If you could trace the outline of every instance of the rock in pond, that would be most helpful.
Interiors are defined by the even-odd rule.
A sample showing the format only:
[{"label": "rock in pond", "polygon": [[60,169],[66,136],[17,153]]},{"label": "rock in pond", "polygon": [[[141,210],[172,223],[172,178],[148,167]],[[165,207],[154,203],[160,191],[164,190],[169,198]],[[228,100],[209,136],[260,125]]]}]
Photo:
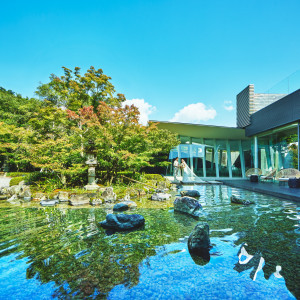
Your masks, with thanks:
[{"label": "rock in pond", "polygon": [[254,204],[254,202],[252,201],[239,198],[233,195],[230,198],[231,203],[237,204],[246,205]]},{"label": "rock in pond", "polygon": [[45,206],[55,206],[58,202],[58,200],[54,199],[46,199],[48,200],[44,200],[40,201],[40,205]]},{"label": "rock in pond", "polygon": [[142,226],[145,224],[145,220],[143,216],[138,214],[129,214],[131,215],[123,214],[108,214],[105,221],[100,222],[101,226],[106,229],[110,229],[122,231],[131,230]]},{"label": "rock in pond", "polygon": [[151,200],[156,201],[161,201],[168,200],[171,196],[170,194],[158,192],[159,193],[156,193],[151,196]]},{"label": "rock in pond", "polygon": [[14,195],[12,196],[8,199],[6,200],[11,204],[21,204],[21,202],[18,198],[17,195]]},{"label": "rock in pond", "polygon": [[125,211],[132,208],[136,208],[137,206],[137,204],[133,201],[125,201],[118,203],[113,207],[113,211]]},{"label": "rock in pond", "polygon": [[98,205],[102,205],[103,204],[103,200],[98,198],[95,199],[94,199],[91,201],[91,205],[95,206]]},{"label": "rock in pond", "polygon": [[73,195],[71,196],[69,201],[70,205],[75,206],[86,205],[90,203],[90,199],[96,196],[96,193],[85,193],[83,194]]},{"label": "rock in pond", "polygon": [[55,195],[55,199],[59,200],[59,202],[68,202],[69,200],[69,196],[68,192],[63,191],[59,191],[57,195]]},{"label": "rock in pond", "polygon": [[201,257],[204,259],[209,260],[210,239],[209,236],[209,226],[208,224],[204,222],[199,222],[195,227],[191,233],[188,239],[188,248],[191,255],[196,255]]},{"label": "rock in pond", "polygon": [[105,202],[115,202],[117,198],[116,194],[113,192],[113,188],[112,187],[108,187],[106,188],[105,189],[103,193],[102,192],[101,198],[103,198]]},{"label": "rock in pond", "polygon": [[40,201],[45,200],[47,199],[45,194],[43,193],[37,192],[33,197],[33,201]]},{"label": "rock in pond", "polygon": [[200,203],[195,199],[190,197],[179,197],[175,199],[174,204],[174,210],[180,212],[185,213],[197,218],[202,214],[202,207]]},{"label": "rock in pond", "polygon": [[191,197],[200,197],[200,195],[199,191],[195,190],[184,190],[180,192],[180,193],[182,197],[186,196]]},{"label": "rock in pond", "polygon": [[31,201],[31,193],[30,189],[28,189],[24,191],[23,196],[24,201]]}]

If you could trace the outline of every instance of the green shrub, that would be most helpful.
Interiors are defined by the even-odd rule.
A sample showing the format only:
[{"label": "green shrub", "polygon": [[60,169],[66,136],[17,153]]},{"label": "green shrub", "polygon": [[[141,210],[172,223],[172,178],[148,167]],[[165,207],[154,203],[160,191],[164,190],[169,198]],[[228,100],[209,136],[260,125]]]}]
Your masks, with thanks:
[{"label": "green shrub", "polygon": [[10,181],[10,186],[18,185],[20,182],[24,180],[24,177],[22,176],[18,177],[13,177]]},{"label": "green shrub", "polygon": [[39,187],[41,191],[48,192],[50,192],[56,189],[61,188],[63,187],[61,182],[57,175],[57,174],[50,172],[32,172],[28,178],[28,183],[31,184],[35,185]]},{"label": "green shrub", "polygon": [[144,180],[150,180],[161,181],[165,181],[165,179],[162,175],[158,174],[144,174],[143,177]]},{"label": "green shrub", "polygon": [[7,175],[7,177],[14,177],[29,176],[30,174],[31,173],[19,172],[8,172]]},{"label": "green shrub", "polygon": [[[81,187],[85,186],[88,182],[88,168],[87,166],[80,168],[80,171],[75,174],[70,175],[66,175],[66,182],[67,186],[74,187]],[[98,178],[97,175],[96,178]]]}]

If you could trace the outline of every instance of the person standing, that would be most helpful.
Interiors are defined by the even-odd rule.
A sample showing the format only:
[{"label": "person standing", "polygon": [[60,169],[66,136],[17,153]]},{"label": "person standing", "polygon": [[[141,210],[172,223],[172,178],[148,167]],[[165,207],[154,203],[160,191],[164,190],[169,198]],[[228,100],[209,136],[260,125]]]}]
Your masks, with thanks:
[{"label": "person standing", "polygon": [[173,164],[174,174],[174,181],[178,181],[177,177],[179,174],[178,175],[179,170],[179,166],[178,157],[176,157]]},{"label": "person standing", "polygon": [[182,159],[181,162],[180,167],[182,171],[182,176],[183,176],[182,180],[183,182],[187,182],[188,180],[188,167],[184,159]]}]

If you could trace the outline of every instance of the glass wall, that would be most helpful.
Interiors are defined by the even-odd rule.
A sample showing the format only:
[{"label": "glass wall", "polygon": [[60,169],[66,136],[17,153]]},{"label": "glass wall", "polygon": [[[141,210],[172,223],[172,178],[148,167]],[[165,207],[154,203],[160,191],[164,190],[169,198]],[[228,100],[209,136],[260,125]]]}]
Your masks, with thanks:
[{"label": "glass wall", "polygon": [[242,141],[242,146],[244,158],[245,164],[245,168],[246,172],[248,169],[254,168],[254,148],[253,141],[251,140],[246,140]]},{"label": "glass wall", "polygon": [[224,140],[216,140],[216,146],[218,157],[218,163],[219,177],[229,177],[229,173],[228,156],[228,142]]},{"label": "glass wall", "polygon": [[239,141],[230,141],[231,166],[232,172],[232,177],[242,177],[242,172],[241,157]]},{"label": "glass wall", "polygon": [[196,175],[200,177],[202,177],[204,176],[203,167],[203,161],[205,148],[203,144],[203,139],[196,138],[192,138],[193,152],[193,170]]},{"label": "glass wall", "polygon": [[298,128],[298,124],[294,123],[274,130],[271,132],[258,136],[258,167],[262,170],[264,174],[271,170],[276,169],[278,170],[288,168],[298,168],[298,136],[297,132]]},{"label": "glass wall", "polygon": [[251,140],[244,141],[236,140],[205,139],[182,136],[180,137],[181,143],[178,147],[171,150],[169,157],[170,165],[167,170],[167,175],[172,176],[173,174],[173,164],[176,157],[179,157],[179,160],[184,159],[193,172],[200,177],[213,177],[217,178],[224,177],[243,177],[245,170],[245,165],[244,156],[247,160],[247,167],[250,167],[253,163],[253,158],[251,154]]},{"label": "glass wall", "polygon": [[[245,140],[215,139],[206,139],[180,136],[181,144],[170,152],[169,158],[170,164],[166,172],[167,175],[173,175],[173,163],[175,158],[179,156],[179,160],[184,159],[193,172],[200,177],[214,177],[218,178],[223,177],[244,177],[247,170],[254,167],[254,138],[250,138]],[[274,169],[279,170],[285,168],[298,168],[298,137],[297,133],[298,127],[298,123],[294,123],[287,126],[275,129],[260,135],[257,137],[258,145],[258,166],[262,171],[265,174]]]}]

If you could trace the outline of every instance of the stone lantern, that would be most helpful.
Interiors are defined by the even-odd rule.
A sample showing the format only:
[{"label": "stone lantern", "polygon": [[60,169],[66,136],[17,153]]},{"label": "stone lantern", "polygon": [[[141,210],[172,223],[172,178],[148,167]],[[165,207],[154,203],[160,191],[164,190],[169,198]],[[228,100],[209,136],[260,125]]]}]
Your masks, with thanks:
[{"label": "stone lantern", "polygon": [[91,150],[87,152],[87,161],[85,162],[88,167],[88,183],[84,188],[89,191],[98,190],[100,187],[95,183],[97,183],[95,170],[98,163],[97,164],[97,160],[94,151]]}]

